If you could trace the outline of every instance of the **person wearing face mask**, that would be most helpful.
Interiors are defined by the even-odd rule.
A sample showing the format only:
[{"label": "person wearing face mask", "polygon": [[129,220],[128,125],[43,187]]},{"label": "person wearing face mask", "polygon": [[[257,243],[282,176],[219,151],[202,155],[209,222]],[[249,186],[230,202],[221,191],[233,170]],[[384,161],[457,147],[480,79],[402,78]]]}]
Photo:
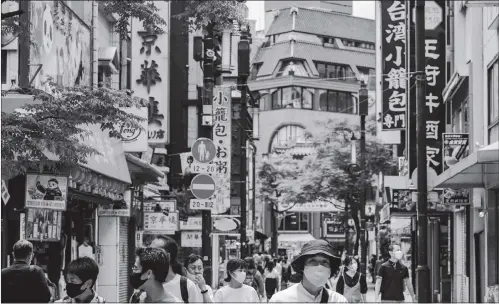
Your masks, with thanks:
[{"label": "person wearing face mask", "polygon": [[413,287],[409,277],[408,268],[400,262],[403,256],[400,245],[396,244],[390,244],[389,249],[390,259],[381,265],[378,271],[376,280],[375,293],[378,301],[380,298],[382,302],[399,302],[401,303],[405,301],[404,292],[404,286],[406,286],[410,293],[413,302],[417,302],[417,299],[414,293]]},{"label": "person wearing face mask", "polygon": [[353,303],[366,302],[366,296],[368,289],[366,278],[365,276],[358,272],[359,262],[357,258],[347,256],[343,262],[344,266],[344,271],[342,271],[339,277],[338,281],[336,285],[336,291],[341,294],[345,296],[349,303]]},{"label": "person wearing face mask", "polygon": [[275,294],[270,300],[271,303],[348,303],[347,299],[342,295],[334,291],[325,288],[326,283],[338,270],[341,260],[333,254],[334,250],[330,243],[324,240],[313,240],[303,245],[300,255],[295,258],[291,265],[297,273],[303,274],[301,282]]},{"label": "person wearing face mask", "polygon": [[64,276],[66,284],[66,292],[67,296],[55,302],[57,303],[106,303],[105,299],[97,295],[93,289],[99,273],[99,269],[98,266],[94,260],[88,257],[82,257],[74,260],[69,263],[64,271]]},{"label": "person wearing face mask", "polygon": [[205,280],[203,276],[204,271],[204,267],[202,259],[199,255],[192,254],[184,261],[184,266],[187,271],[187,277],[196,284],[201,291],[201,293],[203,296],[203,303],[213,303],[213,291],[211,287],[207,285]]},{"label": "person wearing face mask", "polygon": [[170,266],[169,259],[166,252],[162,249],[158,248],[146,248],[140,247],[136,249],[136,258],[132,273],[130,276],[130,285],[135,289],[140,290],[131,297],[130,303],[182,303],[182,301],[169,292],[164,289],[163,284],[166,279]]},{"label": "person wearing face mask", "polygon": [[14,263],[10,266],[2,270],[1,277],[1,303],[46,303],[50,301],[51,297],[51,293],[44,273],[42,269],[35,265],[30,265],[34,256],[33,244],[26,240],[18,240],[13,247],[13,251]]},{"label": "person wearing face mask", "polygon": [[259,303],[260,300],[256,291],[253,287],[243,284],[246,278],[247,264],[244,260],[238,259],[232,259],[227,262],[227,278],[224,279],[229,284],[216,291],[213,303]]}]

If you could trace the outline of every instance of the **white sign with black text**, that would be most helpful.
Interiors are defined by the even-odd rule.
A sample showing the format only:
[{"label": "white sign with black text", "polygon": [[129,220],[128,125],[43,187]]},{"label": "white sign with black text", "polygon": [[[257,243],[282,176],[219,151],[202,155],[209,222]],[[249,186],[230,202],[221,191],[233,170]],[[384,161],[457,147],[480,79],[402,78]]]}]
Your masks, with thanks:
[{"label": "white sign with black text", "polygon": [[182,231],[181,234],[181,245],[182,247],[186,247],[201,248],[202,246],[202,232],[200,231]]}]

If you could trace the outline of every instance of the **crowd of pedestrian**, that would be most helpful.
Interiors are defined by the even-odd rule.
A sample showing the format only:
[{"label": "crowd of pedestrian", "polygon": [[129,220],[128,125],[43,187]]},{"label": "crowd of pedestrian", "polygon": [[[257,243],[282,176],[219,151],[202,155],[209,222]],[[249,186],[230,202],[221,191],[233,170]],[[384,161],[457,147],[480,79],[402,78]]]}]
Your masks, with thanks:
[{"label": "crowd of pedestrian", "polygon": [[[207,272],[212,270],[205,267],[202,257],[192,254],[183,261],[183,265],[178,262],[179,246],[171,237],[159,235],[152,242],[150,246],[137,248],[135,254],[135,262],[128,282],[135,291],[130,299],[130,303],[283,303],[354,303],[367,302],[367,278],[359,270],[360,264],[358,258],[345,255],[338,257],[330,243],[324,240],[313,240],[304,245],[299,256],[290,261],[285,257],[274,258],[267,254],[258,253],[244,259],[231,259],[227,262],[223,283],[214,290],[207,283]],[[63,272],[65,284],[65,296],[59,297],[54,287],[40,267],[31,264],[34,255],[32,244],[26,240],[20,240],[13,247],[14,264],[2,270],[2,302],[13,303],[106,303],[105,299],[97,294],[94,287],[99,274],[99,267],[91,257],[80,257],[67,264]],[[404,290],[408,288],[413,301],[417,301],[409,279],[408,270],[401,262],[401,251],[399,245],[393,243],[390,247],[390,258],[385,260],[377,260],[373,257],[368,268],[371,276],[375,276],[377,301],[404,302]]]}]

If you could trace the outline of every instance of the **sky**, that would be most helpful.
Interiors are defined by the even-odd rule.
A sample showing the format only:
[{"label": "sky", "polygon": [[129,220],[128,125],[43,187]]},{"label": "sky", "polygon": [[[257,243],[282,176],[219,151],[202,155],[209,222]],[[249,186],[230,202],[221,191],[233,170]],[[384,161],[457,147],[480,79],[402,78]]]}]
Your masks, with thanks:
[{"label": "sky", "polygon": [[[264,6],[264,1],[249,0],[245,2],[249,9],[249,18],[257,21],[256,30],[260,30],[264,29],[264,21],[265,17]],[[353,3],[353,15],[359,17],[374,19],[375,17],[375,0],[354,0]]]}]

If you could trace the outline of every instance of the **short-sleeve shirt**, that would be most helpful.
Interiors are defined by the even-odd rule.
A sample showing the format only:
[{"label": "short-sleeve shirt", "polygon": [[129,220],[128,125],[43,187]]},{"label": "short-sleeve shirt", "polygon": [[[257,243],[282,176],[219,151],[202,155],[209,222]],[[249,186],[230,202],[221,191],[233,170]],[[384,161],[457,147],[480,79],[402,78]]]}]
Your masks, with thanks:
[{"label": "short-sleeve shirt", "polygon": [[404,296],[403,292],[404,290],[404,279],[408,278],[409,276],[408,268],[399,262],[393,262],[389,260],[382,264],[379,269],[377,275],[382,278],[381,289],[381,300],[400,301],[404,301]]}]

